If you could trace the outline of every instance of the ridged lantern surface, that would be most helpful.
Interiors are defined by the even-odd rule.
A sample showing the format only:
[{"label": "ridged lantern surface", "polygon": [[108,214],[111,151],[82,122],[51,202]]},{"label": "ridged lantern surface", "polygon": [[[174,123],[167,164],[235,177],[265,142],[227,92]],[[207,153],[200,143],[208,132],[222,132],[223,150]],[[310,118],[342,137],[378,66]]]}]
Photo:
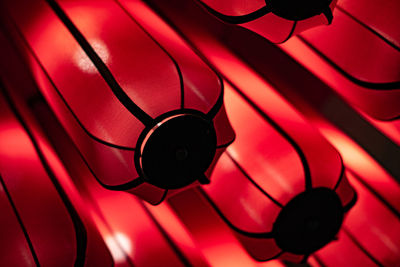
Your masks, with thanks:
[{"label": "ridged lantern surface", "polygon": [[274,43],[281,43],[286,41],[293,35],[301,32],[305,30],[316,26],[330,24],[333,18],[332,11],[336,4],[336,0],[309,0],[305,1],[285,0],[253,0],[249,1],[235,0],[200,0],[200,3],[212,14],[223,21],[227,23],[238,25],[257,33]]},{"label": "ridged lantern surface", "polygon": [[167,194],[190,185],[209,182],[208,175],[220,154],[234,137],[223,107],[223,86],[220,79],[186,44],[169,26],[151,24],[151,17],[146,21],[138,21],[114,1],[21,1],[7,2],[6,7],[20,34],[32,73],[40,90],[79,149],[82,155],[100,183],[108,189],[129,191],[154,204],[163,200]]},{"label": "ridged lantern surface", "polygon": [[22,117],[15,104],[4,90],[1,83],[0,98],[0,206],[1,211],[0,230],[1,237],[0,246],[6,252],[2,252],[0,262],[2,266],[76,266],[109,266],[113,265],[113,259],[101,235],[91,219],[87,214],[87,207],[81,198],[77,197],[68,184],[70,177],[45,138],[33,130]]},{"label": "ridged lantern surface", "polygon": [[[203,195],[232,229],[249,253],[257,260],[264,261],[278,258],[300,262],[336,238],[346,214],[356,202],[357,195],[347,180],[344,167],[339,153],[309,125],[287,107],[282,106],[280,112],[280,121],[276,122],[272,118],[249,105],[239,94],[232,90],[226,90],[227,109],[231,123],[236,130],[237,139],[225,152],[216,166],[213,176],[213,183],[204,187]],[[252,124],[245,124],[250,120]]]}]

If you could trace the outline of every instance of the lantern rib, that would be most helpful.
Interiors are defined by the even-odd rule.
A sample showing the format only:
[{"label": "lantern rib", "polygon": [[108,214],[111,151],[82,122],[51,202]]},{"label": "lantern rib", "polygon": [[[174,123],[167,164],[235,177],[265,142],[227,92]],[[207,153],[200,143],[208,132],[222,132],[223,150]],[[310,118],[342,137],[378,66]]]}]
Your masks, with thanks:
[{"label": "lantern rib", "polygon": [[275,204],[281,208],[283,208],[283,206],[280,202],[275,199],[270,195],[263,189],[262,190],[261,186],[256,183],[242,167],[232,156],[229,152],[225,152],[235,165],[246,178],[260,191],[269,199]]},{"label": "lantern rib", "polygon": [[203,189],[199,188],[197,189],[209,203],[217,213],[222,220],[234,231],[238,233],[248,237],[261,239],[266,238],[274,238],[273,232],[266,232],[260,233],[248,232],[241,229],[232,224],[225,216],[219,208],[204,191]]},{"label": "lantern rib", "polygon": [[383,267],[385,266],[379,262],[372,254],[368,252],[356,238],[344,227],[343,226],[343,231],[357,247],[371,260],[378,266]]},{"label": "lantern rib", "polygon": [[202,2],[199,3],[208,11],[208,12],[212,14],[216,17],[225,22],[233,24],[241,24],[249,22],[259,18],[271,12],[271,10],[269,7],[265,6],[262,7],[257,10],[247,14],[243,15],[234,16],[232,15],[226,15],[219,12],[213,9],[209,6],[206,4]]},{"label": "lantern rib", "polygon": [[85,52],[97,69],[114,94],[121,104],[132,114],[140,121],[146,126],[149,127],[154,124],[154,119],[148,114],[133,102],[130,98],[121,87],[105,64],[82,34],[67,15],[62,9],[55,1],[51,0],[45,0],[53,10]]},{"label": "lantern rib", "polygon": [[304,173],[305,185],[305,190],[312,190],[312,183],[311,174],[308,162],[306,157],[300,146],[290,135],[259,107],[249,99],[249,97],[242,92],[237,86],[224,76],[226,80],[232,87],[251,107],[279,133],[289,142],[294,149],[298,155],[302,164],[303,169]]},{"label": "lantern rib", "polygon": [[179,77],[180,87],[181,96],[180,101],[180,108],[183,109],[185,108],[184,101],[184,89],[185,91],[182,72],[177,62],[176,61],[166,49],[148,32],[125,8],[119,1],[115,1],[115,2],[131,20],[154,42],[155,42],[160,49],[170,58],[174,65],[177,71]]},{"label": "lantern rib", "polygon": [[14,21],[12,21],[12,23],[17,34],[26,47],[29,52],[35,60],[38,65],[43,72],[47,79],[55,90],[57,94],[61,99],[64,104],[75,120],[82,129],[89,137],[95,141],[107,146],[123,150],[130,150],[134,152],[135,148],[123,146],[118,145],[110,143],[101,139],[90,133],[79,119],[67,102],[61,93],[52,80],[42,64],[35,53],[30,46],[27,41],[23,36],[19,29],[16,26]]},{"label": "lantern rib", "polygon": [[151,204],[155,206],[161,204],[165,199],[168,193],[168,189],[166,189],[163,194],[161,198],[157,203],[153,204]]},{"label": "lantern rib", "polygon": [[75,265],[80,266],[84,264],[85,258],[85,253],[87,249],[87,231],[83,222],[78,212],[72,203],[67,194],[56,177],[48,161],[42,151],[39,144],[31,130],[16,107],[14,102],[1,81],[0,82],[0,91],[4,96],[12,112],[16,118],[18,122],[25,131],[38,159],[42,165],[42,167],[52,183],[52,184],[60,197],[62,202],[67,210],[73,225],[75,231],[76,245],[76,254]]}]

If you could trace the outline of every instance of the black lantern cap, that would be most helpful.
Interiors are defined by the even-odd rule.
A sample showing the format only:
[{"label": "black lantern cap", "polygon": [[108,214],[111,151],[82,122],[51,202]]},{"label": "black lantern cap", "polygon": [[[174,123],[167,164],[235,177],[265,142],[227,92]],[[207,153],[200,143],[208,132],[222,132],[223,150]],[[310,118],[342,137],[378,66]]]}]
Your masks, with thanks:
[{"label": "black lantern cap", "polygon": [[266,4],[270,9],[272,13],[283,18],[294,21],[304,20],[323,13],[331,24],[332,18],[333,20],[332,12],[329,6],[333,0],[266,0]]},{"label": "black lantern cap", "polygon": [[241,24],[253,21],[269,13],[272,13],[282,18],[293,21],[299,21],[307,19],[317,15],[324,14],[327,19],[329,24],[333,21],[333,16],[330,6],[333,0],[265,0],[266,5],[250,13],[243,15],[226,15],[215,10],[201,1],[200,2],[207,10],[209,12],[225,22],[233,24]]},{"label": "black lantern cap", "polygon": [[156,123],[152,128],[144,130],[138,140],[135,156],[135,164],[139,174],[145,181],[162,189],[176,189],[184,187],[192,183],[197,180],[204,178],[204,174],[212,162],[216,151],[216,133],[212,121],[206,118],[206,115],[196,110],[180,110],[165,114],[156,119]]},{"label": "black lantern cap", "polygon": [[336,193],[331,189],[320,187],[305,191],[295,197],[282,209],[275,222],[273,228],[273,235],[278,246],[284,251],[300,255],[308,255],[323,247],[335,238],[341,226],[345,212],[340,200]]}]

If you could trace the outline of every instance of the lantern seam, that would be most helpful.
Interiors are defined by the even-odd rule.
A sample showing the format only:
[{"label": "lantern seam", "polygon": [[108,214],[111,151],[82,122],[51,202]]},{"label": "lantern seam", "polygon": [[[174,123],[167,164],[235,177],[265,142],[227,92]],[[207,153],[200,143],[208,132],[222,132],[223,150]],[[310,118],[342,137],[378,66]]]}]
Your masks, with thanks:
[{"label": "lantern seam", "polygon": [[22,127],[25,131],[36,153],[36,155],[41,163],[43,168],[53,185],[55,189],[58,193],[62,202],[67,210],[75,231],[76,247],[76,254],[75,265],[80,266],[84,264],[85,260],[85,256],[87,248],[87,231],[83,222],[79,214],[71,202],[68,196],[60,184],[55,175],[53,171],[42,152],[39,145],[30,130],[30,129],[19,112],[14,103],[11,97],[6,90],[1,80],[0,83],[0,90],[3,94],[12,112],[15,116],[17,120]]},{"label": "lantern seam", "polygon": [[63,23],[70,33],[89,57],[109,87],[112,91],[114,95],[124,107],[142,123],[146,126],[152,125],[154,123],[154,119],[137,105],[131,99],[125,92],[116,80],[111,72],[106,65],[102,60],[97,54],[93,48],[80,31],[74,24],[58,3],[53,0],[46,0],[46,1],[54,12]]},{"label": "lantern seam", "polygon": [[229,152],[226,152],[227,156],[231,159],[234,164],[245,177],[262,193],[275,204],[281,208],[285,207],[278,201],[261,188],[261,186],[256,183],[248,174],[243,168],[232,156]]},{"label": "lantern seam", "polygon": [[215,10],[206,4],[202,2],[200,2],[200,6],[201,4],[208,12],[212,14],[219,19],[227,23],[234,24],[242,24],[250,22],[259,18],[271,12],[271,10],[268,6],[264,6],[250,13],[243,15],[236,15],[238,16],[230,15],[226,15]]},{"label": "lantern seam", "polygon": [[227,218],[219,208],[211,199],[203,189],[199,188],[197,188],[198,192],[206,199],[213,208],[214,210],[225,223],[234,231],[245,236],[252,238],[262,239],[263,238],[267,239],[270,238],[274,238],[273,233],[272,231],[268,232],[258,232],[260,233],[244,231],[236,226],[231,222]]},{"label": "lantern seam", "polygon": [[400,81],[387,82],[383,83],[377,83],[364,81],[357,78],[353,76],[347,72],[333,61],[325,55],[314,46],[301,35],[296,36],[306,45],[311,49],[319,56],[329,63],[332,67],[344,76],[349,80],[355,84],[360,86],[367,90],[377,90],[382,91],[399,90],[400,88]]},{"label": "lantern seam", "polygon": [[52,80],[51,78],[40,61],[36,54],[31,47],[18,28],[15,23],[11,18],[10,20],[13,25],[15,31],[36,62],[39,66],[45,76],[56,92],[58,96],[59,96],[66,107],[71,114],[82,129],[89,137],[95,141],[107,146],[123,150],[130,150],[132,151],[136,149],[134,148],[113,144],[103,140],[97,137],[88,130],[79,119],[67,102]]},{"label": "lantern seam", "polygon": [[180,108],[184,110],[184,89],[185,91],[184,85],[183,76],[180,68],[178,63],[177,62],[172,56],[161,44],[161,43],[154,38],[129,12],[118,0],[114,0],[114,1],[123,11],[130,19],[130,20],[138,26],[152,41],[156,43],[159,48],[170,58],[174,65],[177,71],[179,79],[180,85],[181,98],[180,101]]},{"label": "lantern seam", "polygon": [[17,209],[14,202],[11,198],[11,196],[9,192],[1,175],[0,176],[0,183],[3,188],[3,189],[10,204],[18,222],[20,226],[27,243],[28,246],[31,252],[32,257],[37,267],[38,265],[39,267],[39,261],[31,240],[28,234],[27,230],[24,225]]}]

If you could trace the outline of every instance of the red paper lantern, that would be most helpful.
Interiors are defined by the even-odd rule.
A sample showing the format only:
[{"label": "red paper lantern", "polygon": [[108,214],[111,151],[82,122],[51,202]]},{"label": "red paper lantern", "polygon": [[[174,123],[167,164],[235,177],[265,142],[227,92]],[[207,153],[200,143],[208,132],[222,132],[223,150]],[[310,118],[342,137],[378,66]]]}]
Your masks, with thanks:
[{"label": "red paper lantern", "polygon": [[[398,29],[398,10],[400,10],[400,2],[395,0],[387,1],[383,4],[378,1],[346,1],[340,1],[334,12],[335,19],[330,27],[313,29],[299,35],[299,40],[294,40],[284,45],[283,49],[336,91],[357,109],[377,120],[394,121],[400,117],[400,75],[398,70],[400,65],[400,37]],[[344,45],[338,45],[336,40],[342,40]],[[396,139],[400,140],[398,130]],[[394,124],[392,128],[399,128]]]},{"label": "red paper lantern", "polygon": [[274,43],[278,43],[285,42],[293,35],[316,26],[331,23],[333,18],[332,11],[337,1],[327,0],[310,0],[304,1],[282,0],[254,0],[250,1],[228,0],[221,1],[217,0],[200,0],[203,6],[212,14],[225,22],[232,24],[236,24],[253,31],[261,35]]},{"label": "red paper lantern", "polygon": [[[357,177],[354,173],[350,172],[347,175],[353,187],[357,190],[358,196],[357,204],[351,211],[344,222],[342,231],[338,236],[338,240],[328,245],[324,248],[316,253],[316,257],[322,262],[334,266],[397,266],[400,261],[400,216],[399,209],[385,201],[382,201],[382,196],[378,195],[374,189],[370,190],[361,177]],[[336,256],[341,253],[340,257]],[[390,193],[389,189],[386,193]]]},{"label": "red paper lantern", "polygon": [[[200,49],[194,41],[193,34],[209,45],[206,56],[227,80],[227,104],[228,114],[238,132],[238,140],[228,151],[223,153],[212,178],[213,183],[178,194],[163,205],[151,207],[131,195],[102,188],[95,178],[101,167],[109,168],[108,161],[91,174],[84,161],[89,156],[95,160],[103,149],[87,136],[63,102],[55,94],[53,80],[26,46],[11,24],[2,25],[7,31],[7,40],[0,32],[0,43],[4,61],[1,67],[0,116],[0,203],[3,217],[0,225],[2,254],[0,258],[0,266],[27,265],[81,265],[108,266],[113,264],[142,266],[219,265],[237,266],[258,265],[248,255],[259,261],[278,259],[299,262],[319,248],[308,263],[313,266],[398,266],[400,252],[399,189],[397,181],[365,152],[339,130],[322,120],[313,123],[342,154],[346,169],[336,151],[287,103],[274,91],[278,86],[261,73],[252,73],[251,69],[236,57],[232,57],[208,36],[196,31],[184,35]],[[196,136],[203,128],[202,116],[208,111],[197,106],[188,114],[169,112],[158,117],[159,126],[141,131],[137,143],[143,144],[142,153],[147,155],[164,144],[160,136],[169,136],[177,142],[189,136]],[[119,1],[126,11],[158,41],[172,50],[186,55],[175,62],[180,64],[194,53],[183,49],[186,45],[179,46],[179,37],[149,10],[143,9],[144,2]],[[303,50],[305,37],[301,35],[302,41],[296,40],[295,50],[300,54],[300,62],[309,68],[309,62],[318,58],[314,74],[330,84],[334,82],[350,90],[341,73],[325,67],[331,63],[322,56],[328,56],[334,49],[310,56],[310,48]],[[143,184],[132,192],[155,203],[166,194],[150,184]],[[85,152],[84,158],[65,134],[36,89],[37,84],[81,151]],[[97,41],[92,43],[95,51],[110,66],[115,63],[110,49],[103,43]],[[225,116],[216,116],[214,126],[226,127],[226,145],[234,137]],[[93,75],[99,74],[92,60],[79,60],[78,68]],[[179,137],[172,134],[182,124],[200,128]],[[141,157],[136,157],[137,170],[159,171],[150,163],[143,163]],[[396,98],[386,97],[389,105],[382,107],[382,114],[392,114]],[[54,146],[58,156],[53,151],[39,128],[34,127],[38,121]],[[176,159],[186,159],[187,150],[179,148],[173,151]],[[159,179],[158,187],[172,186]],[[389,66],[386,77],[396,77]],[[61,68],[55,72],[54,77],[64,76]],[[357,199],[352,186],[357,192],[358,204],[347,213]],[[385,95],[394,90],[380,90],[379,95]],[[348,68],[366,73],[364,68]],[[46,67],[54,69],[49,58]],[[277,261],[272,266],[288,265]],[[341,59],[336,54],[333,59],[340,63]],[[379,111],[380,99],[373,111]],[[81,59],[84,53],[77,53],[76,58]],[[82,12],[85,19],[91,12]],[[299,83],[300,89],[309,83]],[[87,246],[83,245],[86,232]],[[95,13],[100,19],[104,13]],[[205,32],[214,27],[204,27]],[[227,29],[232,27],[219,23]],[[255,48],[254,56],[260,52]],[[153,253],[158,257],[147,257]]]},{"label": "red paper lantern", "polygon": [[153,15],[149,14],[139,21],[123,7],[112,1],[44,1],[34,2],[22,0],[7,3],[4,13],[9,16],[17,28],[7,27],[20,47],[40,90],[75,143],[100,183],[108,189],[129,191],[154,204],[163,200],[167,194],[189,185],[209,182],[208,176],[215,162],[228,144],[232,142],[234,135],[227,119],[223,105],[223,87],[220,79],[186,44],[171,28],[161,21],[155,24]]},{"label": "red paper lantern", "polygon": [[[17,210],[25,212],[29,209],[29,220],[39,215],[39,219],[29,221],[29,227],[35,224],[35,241],[34,248],[43,256],[47,251],[54,263],[39,260],[39,264],[57,266],[72,263],[69,265],[81,265],[83,254],[87,257],[84,266],[113,266],[109,258],[110,252],[115,265],[126,265],[145,266],[182,266],[181,258],[177,254],[159,223],[149,211],[150,207],[162,213],[163,207],[147,205],[139,199],[122,191],[108,190],[100,185],[93,176],[71,140],[35,87],[35,82],[26,70],[25,62],[20,58],[12,44],[0,33],[1,52],[10,60],[8,65],[0,68],[1,76],[5,91],[9,96],[6,102],[0,101],[2,115],[8,118],[8,113],[2,111],[7,109],[9,105],[13,107],[29,136],[31,142],[37,146],[38,155],[54,173],[55,177],[40,176],[41,172],[31,172],[32,168],[24,170],[24,179],[20,179],[21,169],[31,161],[25,157],[32,151],[27,143],[12,127],[11,118],[5,122],[5,127],[0,128],[1,146],[0,165],[5,166],[0,172],[7,172],[6,182],[14,188],[13,182],[18,182],[18,187],[26,190],[19,190]],[[51,203],[46,203],[54,193],[54,189],[44,183],[49,179],[60,182],[59,192],[65,191],[74,207],[68,210],[77,209],[86,229],[79,228],[79,251],[62,251],[66,247],[73,247],[74,243],[72,229],[59,222],[70,218],[52,218],[52,216],[60,216],[60,212],[52,207]],[[0,258],[0,266],[19,266],[23,263],[21,259],[29,260],[29,250],[26,257],[19,256],[18,252],[25,253],[24,244],[17,236],[9,237],[8,233],[13,234],[14,221],[3,215],[4,223],[11,222],[0,230],[9,230],[0,243],[3,253]],[[19,249],[13,249],[16,253],[9,253],[10,244],[17,244]],[[63,239],[61,246],[57,243],[63,235],[68,235],[68,240]],[[32,199],[36,205],[42,202],[43,208],[33,208]],[[147,257],[149,253],[157,254],[157,257]],[[87,247],[84,243],[86,230],[87,236]],[[36,236],[37,232],[43,235],[39,240]],[[109,252],[103,250],[105,242]],[[51,199],[55,205],[60,201]],[[54,232],[58,232],[51,237],[47,236]],[[169,219],[168,215],[162,215],[163,218]],[[73,259],[73,253],[79,255]],[[65,208],[57,206],[61,211]],[[23,221],[28,217],[24,214]],[[179,232],[174,231],[179,238]],[[18,153],[14,153],[17,147]],[[102,235],[99,235],[93,227]],[[70,217],[74,216],[72,211]]]},{"label": "red paper lantern", "polygon": [[[231,88],[226,89],[226,105],[230,120],[236,131],[237,139],[225,152],[216,166],[213,176],[213,183],[204,187],[203,195],[230,227],[246,249],[256,260],[263,261],[278,258],[296,262],[304,261],[310,255],[336,238],[346,213],[356,203],[356,194],[348,182],[340,155],[325,140],[299,117],[291,115],[287,107],[282,107],[280,122],[275,122],[266,114],[259,111]],[[245,123],[252,121],[251,125]]]},{"label": "red paper lantern", "polygon": [[77,196],[77,191],[69,186],[70,178],[55,154],[45,139],[31,132],[9,96],[4,96],[4,84],[1,84],[0,97],[0,205],[1,212],[0,229],[0,246],[2,250],[0,261],[0,266],[57,266],[61,265],[70,266],[78,265],[83,266],[109,266],[113,265],[113,260],[98,230],[88,215],[88,208],[83,200]]}]

